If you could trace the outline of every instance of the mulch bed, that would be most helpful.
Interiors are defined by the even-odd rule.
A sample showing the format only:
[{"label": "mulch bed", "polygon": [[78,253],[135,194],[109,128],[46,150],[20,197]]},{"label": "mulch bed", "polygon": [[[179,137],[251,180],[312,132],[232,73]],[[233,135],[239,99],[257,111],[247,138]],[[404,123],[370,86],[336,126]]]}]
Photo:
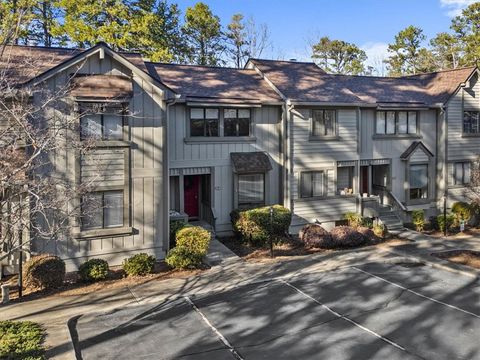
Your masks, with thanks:
[{"label": "mulch bed", "polygon": [[154,273],[143,276],[133,277],[127,277],[121,267],[111,267],[108,279],[92,283],[86,283],[78,281],[78,277],[76,273],[67,273],[64,285],[60,288],[56,289],[48,290],[24,289],[22,300],[18,299],[17,275],[6,277],[0,282],[0,284],[10,284],[10,299],[13,301],[28,301],[39,298],[52,295],[59,296],[70,296],[83,295],[107,289],[116,289],[146,283],[152,281],[156,281],[173,278],[185,278],[197,274],[204,269],[188,270],[178,270],[172,269],[164,262],[158,262],[155,267]]},{"label": "mulch bed", "polygon": [[464,265],[478,269],[480,269],[480,252],[476,251],[466,250],[454,250],[438,253],[431,254],[439,258],[447,260],[454,263]]}]

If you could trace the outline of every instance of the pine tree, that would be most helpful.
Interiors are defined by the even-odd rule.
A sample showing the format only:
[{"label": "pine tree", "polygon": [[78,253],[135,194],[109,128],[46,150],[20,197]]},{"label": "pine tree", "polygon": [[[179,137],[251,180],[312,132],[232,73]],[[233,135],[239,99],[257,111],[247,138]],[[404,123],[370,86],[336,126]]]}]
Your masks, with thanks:
[{"label": "pine tree", "polygon": [[461,65],[478,65],[480,58],[480,2],[476,2],[464,9],[461,14],[453,19],[451,27],[455,34],[455,37],[459,40],[463,55],[459,61]]},{"label": "pine tree", "polygon": [[446,32],[442,32],[437,34],[435,38],[431,39],[430,43],[437,67],[440,70],[450,69],[454,69],[458,67],[462,59],[461,44],[458,38],[455,36]]},{"label": "pine tree", "polygon": [[231,59],[237,68],[243,67],[245,59],[248,53],[246,48],[247,44],[246,36],[247,34],[245,30],[244,17],[242,14],[234,14],[232,17],[231,22],[228,26],[228,31],[226,35],[229,41],[230,46],[228,50]]}]

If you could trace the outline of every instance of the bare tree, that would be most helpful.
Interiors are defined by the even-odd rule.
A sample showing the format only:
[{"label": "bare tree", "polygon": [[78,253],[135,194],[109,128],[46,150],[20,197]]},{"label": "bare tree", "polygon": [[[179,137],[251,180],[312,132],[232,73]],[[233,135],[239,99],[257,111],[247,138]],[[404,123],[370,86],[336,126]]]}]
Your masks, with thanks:
[{"label": "bare tree", "polygon": [[247,48],[246,52],[248,57],[253,58],[259,58],[263,55],[266,50],[273,48],[270,32],[267,24],[257,24],[253,17],[251,17],[246,21],[245,28],[245,36],[246,40]]}]

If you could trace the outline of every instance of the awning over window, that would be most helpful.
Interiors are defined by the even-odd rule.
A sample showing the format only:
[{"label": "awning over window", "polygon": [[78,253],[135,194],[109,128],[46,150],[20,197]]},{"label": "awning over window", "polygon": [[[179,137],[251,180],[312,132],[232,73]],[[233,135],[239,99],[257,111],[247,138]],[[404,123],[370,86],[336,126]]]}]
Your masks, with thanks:
[{"label": "awning over window", "polygon": [[132,80],[127,77],[118,75],[77,75],[72,80],[72,88],[70,92],[73,96],[81,98],[117,99],[130,98],[133,93],[133,89]]},{"label": "awning over window", "polygon": [[264,173],[272,170],[272,166],[269,158],[266,153],[262,152],[245,152],[241,153],[230,153],[233,167],[233,171],[236,173]]}]

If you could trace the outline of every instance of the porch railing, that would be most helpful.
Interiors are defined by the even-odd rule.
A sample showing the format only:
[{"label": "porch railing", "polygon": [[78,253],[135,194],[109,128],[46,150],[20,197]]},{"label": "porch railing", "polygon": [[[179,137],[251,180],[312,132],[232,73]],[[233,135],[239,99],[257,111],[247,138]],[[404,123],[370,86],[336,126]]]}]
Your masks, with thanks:
[{"label": "porch railing", "polygon": [[372,189],[375,195],[379,197],[380,204],[389,206],[395,211],[407,211],[407,209],[403,203],[389,190],[386,187],[382,186],[375,185]]},{"label": "porch railing", "polygon": [[215,213],[215,210],[209,204],[205,203],[201,203],[202,209],[203,220],[204,220],[212,226],[214,231],[215,231],[216,225],[216,221],[217,217]]}]

